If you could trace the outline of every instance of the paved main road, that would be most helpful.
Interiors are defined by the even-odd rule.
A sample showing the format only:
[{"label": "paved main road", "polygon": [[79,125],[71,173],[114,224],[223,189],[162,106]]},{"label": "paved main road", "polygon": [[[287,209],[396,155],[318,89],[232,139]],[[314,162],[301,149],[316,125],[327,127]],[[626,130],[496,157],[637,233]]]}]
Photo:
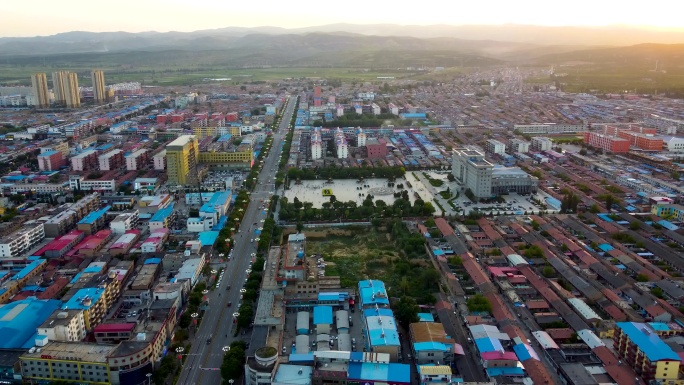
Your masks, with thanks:
[{"label": "paved main road", "polygon": [[[284,138],[287,133],[296,103],[297,97],[290,97],[277,132],[274,136],[272,146],[268,156],[264,160],[264,166],[259,176],[248,207],[241,224],[239,233],[235,234],[232,260],[228,263],[220,288],[208,294],[210,305],[197,332],[190,352],[184,352],[188,355],[182,370],[178,383],[190,385],[197,384],[221,384],[220,368],[224,353],[223,348],[233,343],[233,313],[237,311],[240,300],[240,291],[246,279],[252,252],[256,253],[256,242],[253,243],[255,227],[261,227],[267,215],[261,201],[270,198],[274,190],[274,180],[278,165]],[[229,301],[234,305],[227,307]],[[226,289],[230,284],[230,290]]]}]

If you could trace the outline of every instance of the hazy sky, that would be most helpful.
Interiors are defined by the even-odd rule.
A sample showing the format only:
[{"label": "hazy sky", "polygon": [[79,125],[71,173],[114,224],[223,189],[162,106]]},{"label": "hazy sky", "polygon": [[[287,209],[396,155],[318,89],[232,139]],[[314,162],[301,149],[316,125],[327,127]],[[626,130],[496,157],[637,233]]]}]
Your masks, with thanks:
[{"label": "hazy sky", "polygon": [[24,36],[47,35],[74,30],[93,31],[189,31],[234,26],[251,27],[258,26],[303,27],[342,22],[363,24],[378,23],[409,24],[498,24],[585,25],[598,26],[622,24],[668,28],[684,28],[684,19],[681,15],[682,0],[662,0],[652,3],[633,0],[577,0],[570,2],[556,2],[537,0],[425,0],[417,1],[395,0],[379,0],[355,2],[312,0],[265,0],[257,1],[223,0],[120,0],[112,1],[88,0],[0,0],[0,36]]}]

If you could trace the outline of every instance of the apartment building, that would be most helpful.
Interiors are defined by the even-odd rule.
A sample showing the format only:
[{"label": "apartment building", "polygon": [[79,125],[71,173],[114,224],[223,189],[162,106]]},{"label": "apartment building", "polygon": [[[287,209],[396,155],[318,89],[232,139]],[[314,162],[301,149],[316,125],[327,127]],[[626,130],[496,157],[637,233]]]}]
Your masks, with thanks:
[{"label": "apartment building", "polygon": [[79,309],[56,309],[37,329],[38,334],[47,336],[49,341],[59,341],[66,342],[70,341],[74,342],[83,340],[86,336],[86,332],[83,311]]},{"label": "apartment building", "polygon": [[66,71],[57,71],[52,73],[53,91],[55,98],[56,104],[63,106],[66,104],[65,85],[68,72]]},{"label": "apartment building", "polygon": [[126,167],[128,171],[135,171],[144,168],[147,163],[148,159],[148,150],[144,149],[140,149],[130,154],[125,157]]},{"label": "apartment building", "polygon": [[[610,153],[625,153],[629,151],[630,147],[630,141],[626,139],[618,137],[595,132],[584,132],[584,143],[591,147],[597,148]],[[661,142],[661,148],[662,146],[662,140]]]},{"label": "apartment building", "polygon": [[99,169],[102,171],[109,171],[117,169],[123,165],[124,161],[124,152],[120,149],[116,149],[104,154],[99,156],[98,159]]},{"label": "apartment building", "polygon": [[53,193],[58,192],[64,192],[68,190],[65,183],[30,183],[26,184],[14,184],[8,187],[11,194],[31,192],[39,194]]},{"label": "apartment building", "polygon": [[613,342],[613,347],[618,356],[625,360],[625,364],[633,368],[638,375],[646,382],[657,381],[661,383],[667,383],[678,380],[681,359],[677,353],[657,335],[656,331],[647,323],[625,322],[617,322],[615,328]]},{"label": "apartment building", "polygon": [[252,147],[248,144],[241,144],[238,148],[231,152],[227,151],[205,151],[199,153],[199,159],[200,163],[205,163],[211,165],[232,165],[245,167],[249,167],[253,164],[254,158]]},{"label": "apartment building", "polygon": [[45,238],[44,223],[35,223],[29,224],[27,223],[19,230],[7,236],[0,238],[0,258],[14,258],[22,256],[26,252]]},{"label": "apartment building", "polygon": [[40,171],[54,171],[58,170],[66,164],[66,160],[61,152],[55,151],[50,151],[39,154],[37,157],[38,165]]},{"label": "apartment building", "polygon": [[119,235],[123,234],[130,230],[135,229],[139,221],[139,214],[138,210],[134,210],[130,212],[126,212],[118,215],[110,222],[110,228],[114,234]]},{"label": "apartment building", "polygon": [[96,191],[101,192],[116,193],[116,184],[114,179],[108,180],[85,180],[85,178],[78,175],[70,175],[69,184],[70,188],[85,191]]},{"label": "apartment building", "polygon": [[105,83],[104,72],[101,70],[94,70],[91,72],[91,76],[94,102],[100,104],[106,102],[107,98]]},{"label": "apartment building", "polygon": [[34,99],[35,101],[35,106],[39,108],[48,108],[50,104],[49,92],[47,82],[47,78],[45,73],[36,73],[31,76],[31,79]]},{"label": "apartment building", "polygon": [[533,151],[547,151],[552,149],[553,145],[553,141],[550,139],[546,137],[533,137],[531,138],[530,149]]},{"label": "apartment building", "polygon": [[579,125],[550,123],[534,123],[530,124],[518,124],[514,125],[514,130],[522,134],[565,134],[578,133],[586,131],[586,126],[581,124]]},{"label": "apartment building", "polygon": [[507,152],[511,154],[520,153],[526,153],[530,151],[530,142],[523,140],[515,138],[509,141],[507,148]]},{"label": "apartment building", "polygon": [[98,159],[98,155],[97,151],[93,149],[89,149],[84,151],[81,153],[72,157],[71,162],[72,169],[75,171],[85,171],[96,170],[99,165]]},{"label": "apartment building", "polygon": [[664,142],[662,138],[651,135],[631,131],[621,130],[617,132],[617,137],[625,139],[629,141],[631,146],[644,150],[649,151],[663,151]]},{"label": "apartment building", "polygon": [[41,146],[40,149],[41,154],[43,154],[50,151],[57,151],[62,153],[62,154],[65,159],[70,155],[70,151],[69,147],[68,142],[65,141],[61,142],[55,143],[48,145]]},{"label": "apartment building", "polygon": [[198,142],[196,137],[191,135],[183,135],[178,138],[166,146],[167,168],[168,183],[183,185],[191,183],[194,179],[193,177],[196,173],[196,169],[199,158]]},{"label": "apartment building", "polygon": [[485,151],[491,154],[504,155],[506,152],[506,145],[498,140],[490,139],[485,142]]},{"label": "apartment building", "polygon": [[162,170],[166,169],[166,150],[162,150],[162,151],[153,156],[154,171],[155,170]]},{"label": "apartment building", "polygon": [[67,108],[79,108],[81,104],[80,99],[80,89],[78,83],[78,77],[76,73],[69,72],[66,76],[64,85],[65,91],[65,100]]}]

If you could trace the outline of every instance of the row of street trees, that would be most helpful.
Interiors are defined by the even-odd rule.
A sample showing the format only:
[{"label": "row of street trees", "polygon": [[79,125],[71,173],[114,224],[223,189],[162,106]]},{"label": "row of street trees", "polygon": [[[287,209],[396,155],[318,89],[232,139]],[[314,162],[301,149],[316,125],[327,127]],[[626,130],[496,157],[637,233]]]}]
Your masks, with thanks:
[{"label": "row of street trees", "polygon": [[344,168],[333,166],[330,167],[305,169],[290,168],[287,172],[287,175],[290,180],[312,180],[319,179],[323,180],[332,179],[351,179],[384,178],[392,180],[403,177],[406,171],[404,167],[378,167]]},{"label": "row of street trees", "polygon": [[314,208],[312,202],[301,202],[297,197],[291,204],[286,197],[280,198],[280,219],[286,221],[313,221],[345,219],[358,220],[372,218],[386,218],[408,216],[428,216],[436,212],[431,202],[426,202],[421,199],[416,199],[413,206],[408,199],[408,192],[405,190],[398,194],[402,197],[396,199],[392,205],[388,205],[385,201],[380,199],[373,201],[373,195],[368,195],[360,207],[355,201],[339,202],[334,195],[330,197],[330,201],[322,203],[322,208]]}]

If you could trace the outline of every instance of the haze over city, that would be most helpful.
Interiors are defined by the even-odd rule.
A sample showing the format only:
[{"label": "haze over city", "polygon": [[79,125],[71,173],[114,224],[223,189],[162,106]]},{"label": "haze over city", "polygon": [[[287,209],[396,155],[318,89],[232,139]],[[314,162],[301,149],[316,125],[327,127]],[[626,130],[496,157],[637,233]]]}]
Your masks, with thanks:
[{"label": "haze over city", "polygon": [[563,3],[534,0],[316,2],[312,1],[144,0],[92,1],[0,0],[0,384],[107,385],[453,385],[548,384],[684,385],[684,21],[676,1],[584,0]]},{"label": "haze over city", "polygon": [[671,0],[659,2],[656,8],[634,2],[580,0],[565,6],[549,6],[548,2],[537,0],[527,0],[514,2],[502,0],[489,0],[474,2],[445,2],[434,0],[422,1],[419,6],[387,1],[367,2],[360,6],[339,6],[324,10],[319,2],[308,0],[293,2],[267,0],[256,5],[250,2],[228,2],[213,0],[197,0],[190,3],[178,0],[149,0],[145,1],[123,0],[92,7],[92,3],[81,0],[70,0],[51,2],[33,0],[20,2],[5,2],[0,6],[4,21],[0,26],[0,37],[13,37],[47,35],[77,30],[97,32],[116,31],[136,32],[151,31],[191,31],[232,26],[243,27],[272,26],[286,28],[297,28],[336,23],[373,24],[387,23],[410,25],[489,25],[512,24],[558,26],[602,26],[625,25],[665,29],[680,29],[684,27],[684,21],[677,12],[666,12],[678,8],[679,3]]}]

